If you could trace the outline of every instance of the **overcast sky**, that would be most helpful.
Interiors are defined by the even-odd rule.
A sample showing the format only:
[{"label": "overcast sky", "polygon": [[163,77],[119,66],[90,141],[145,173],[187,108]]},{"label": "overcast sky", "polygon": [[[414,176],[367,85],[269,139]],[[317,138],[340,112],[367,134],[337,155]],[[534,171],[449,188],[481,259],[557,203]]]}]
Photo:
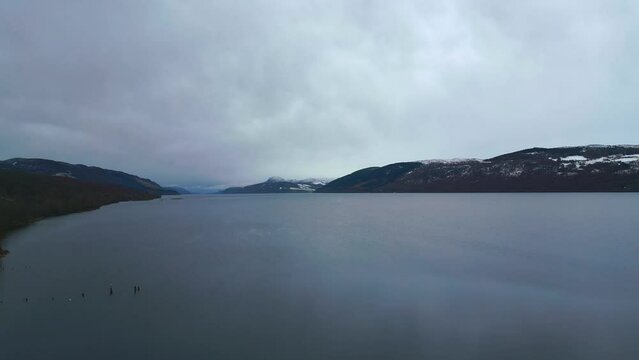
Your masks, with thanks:
[{"label": "overcast sky", "polygon": [[7,0],[0,2],[0,157],[41,157],[118,169],[152,178],[163,184],[242,184],[258,182],[271,175],[296,178],[340,176],[363,167],[430,158],[488,157],[532,146],[554,146],[599,143],[639,143],[639,2],[635,0],[541,0],[519,1],[489,0],[365,0],[273,0],[269,1],[185,0],[143,1]]}]

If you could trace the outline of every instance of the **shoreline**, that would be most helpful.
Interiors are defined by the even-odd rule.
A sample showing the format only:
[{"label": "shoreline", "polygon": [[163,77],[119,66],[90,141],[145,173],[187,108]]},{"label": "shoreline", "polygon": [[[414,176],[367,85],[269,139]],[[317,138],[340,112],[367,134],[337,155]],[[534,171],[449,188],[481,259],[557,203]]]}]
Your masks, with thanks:
[{"label": "shoreline", "polygon": [[144,199],[130,199],[115,201],[111,201],[100,205],[95,207],[55,214],[47,216],[43,216],[23,222],[15,223],[8,227],[0,228],[0,260],[11,252],[1,247],[3,242],[3,241],[14,232],[18,230],[26,228],[42,220],[52,218],[69,215],[93,211],[97,210],[105,206],[126,202],[133,201],[147,201],[156,199],[160,198],[159,196],[154,198]]},{"label": "shoreline", "polygon": [[[69,178],[1,170],[0,175],[0,243],[11,231],[22,228],[46,218],[94,210],[103,206],[124,201],[134,201],[149,200],[159,198],[160,194],[149,193],[123,187],[81,181]],[[7,250],[3,249],[0,252],[0,257],[8,254]]]}]

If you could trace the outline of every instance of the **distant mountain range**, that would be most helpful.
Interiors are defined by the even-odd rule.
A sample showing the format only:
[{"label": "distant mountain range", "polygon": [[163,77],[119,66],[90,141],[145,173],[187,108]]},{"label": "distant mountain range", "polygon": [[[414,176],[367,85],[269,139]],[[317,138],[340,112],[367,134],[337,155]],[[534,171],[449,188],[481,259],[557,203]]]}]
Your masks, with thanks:
[{"label": "distant mountain range", "polygon": [[313,192],[325,185],[328,181],[327,180],[319,179],[289,180],[278,177],[271,177],[264,182],[243,187],[232,187],[222,191],[221,193],[226,194],[258,193],[302,193]]},{"label": "distant mountain range", "polygon": [[[262,183],[241,187],[234,187],[223,190],[224,194],[321,192],[325,193],[400,192],[639,192],[639,145],[590,145],[583,146],[552,148],[533,148],[485,159],[428,160],[396,163],[380,167],[365,168],[331,181],[320,179],[291,180],[273,177]],[[75,165],[52,160],[15,158],[0,162],[0,238],[5,231],[45,217],[92,209],[112,202],[150,199],[169,194],[188,193],[188,189],[177,187],[165,188],[148,179],[118,171],[83,165]]]},{"label": "distant mountain range", "polygon": [[431,160],[396,163],[380,167],[365,168],[335,180],[318,189],[317,192],[608,192],[639,191],[639,146],[631,145],[608,146],[600,145],[553,148],[531,148],[483,160],[475,159]]},{"label": "distant mountain range", "polygon": [[0,162],[0,170],[16,171],[51,176],[64,177],[97,184],[119,186],[156,195],[174,195],[179,193],[176,190],[163,187],[148,179],[129,174],[119,171],[105,169],[97,167],[78,164],[71,164],[53,160],[39,159],[15,158]]},{"label": "distant mountain range", "polygon": [[[551,148],[533,148],[485,159],[428,160],[396,163],[380,167],[365,168],[331,181],[319,179],[290,180],[273,177],[262,183],[241,187],[234,187],[223,190],[224,194],[321,192],[325,193],[442,192],[639,192],[639,145],[590,145],[586,146]],[[45,217],[98,208],[103,205],[121,201],[154,199],[162,195],[189,193],[187,189],[176,187],[163,187],[148,179],[118,171],[83,165],[75,165],[52,160],[15,158],[0,162],[0,238],[7,231]],[[0,257],[4,252],[0,248]]]},{"label": "distant mountain range", "polygon": [[179,195],[188,194],[192,194],[192,192],[182,187],[176,186],[165,186],[163,188],[165,192],[174,192],[174,194],[181,194]]}]

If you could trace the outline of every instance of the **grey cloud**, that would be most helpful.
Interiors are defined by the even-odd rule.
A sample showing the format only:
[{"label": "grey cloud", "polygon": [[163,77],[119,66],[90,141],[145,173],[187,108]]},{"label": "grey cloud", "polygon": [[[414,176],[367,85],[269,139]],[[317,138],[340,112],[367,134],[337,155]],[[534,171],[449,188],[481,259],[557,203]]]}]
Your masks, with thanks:
[{"label": "grey cloud", "polygon": [[405,160],[467,156],[485,157],[524,147],[595,143],[636,143],[638,107],[633,95],[639,87],[639,77],[634,69],[638,59],[639,28],[636,21],[639,5],[629,1],[586,0],[517,2],[460,0],[456,1],[166,1],[150,2],[122,1],[23,1],[2,2],[0,13],[0,157],[39,156],[116,168],[155,178],[164,183],[248,183],[273,175],[288,177],[338,176],[361,167]]}]

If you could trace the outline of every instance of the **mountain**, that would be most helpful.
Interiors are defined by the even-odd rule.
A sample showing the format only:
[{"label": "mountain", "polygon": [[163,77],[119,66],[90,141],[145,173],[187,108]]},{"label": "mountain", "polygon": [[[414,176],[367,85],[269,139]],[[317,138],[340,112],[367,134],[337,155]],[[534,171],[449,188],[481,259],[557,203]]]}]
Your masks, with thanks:
[{"label": "mountain", "polygon": [[[0,239],[10,230],[26,225],[42,218],[95,209],[101,206],[122,201],[157,199],[158,195],[145,191],[134,190],[126,187],[86,182],[63,176],[53,176],[34,174],[23,172],[0,170]],[[0,249],[0,256],[6,254],[5,250]]]},{"label": "mountain", "polygon": [[278,177],[270,177],[267,181],[260,183],[243,187],[232,187],[220,192],[224,194],[262,193],[298,193],[313,192],[326,184],[326,180],[316,179],[292,180],[288,180]]},{"label": "mountain", "polygon": [[182,186],[183,189],[187,191],[191,194],[217,194],[221,192],[224,188],[218,185],[185,185],[187,186]]},{"label": "mountain", "polygon": [[14,158],[0,162],[0,170],[8,170],[60,177],[64,177],[98,184],[119,186],[156,195],[173,195],[178,193],[173,190],[164,188],[150,180],[119,171],[104,169],[97,167],[75,164],[71,164],[54,160],[40,159]]},{"label": "mountain", "polygon": [[173,191],[177,194],[184,195],[193,193],[183,187],[175,186],[166,186],[164,187],[163,187],[165,191]]},{"label": "mountain", "polygon": [[639,146],[633,145],[606,146],[602,145],[553,148],[531,148],[483,160],[477,159],[430,160],[390,164],[386,166],[366,168],[337,179],[316,190],[320,192],[604,192],[639,191]]}]

